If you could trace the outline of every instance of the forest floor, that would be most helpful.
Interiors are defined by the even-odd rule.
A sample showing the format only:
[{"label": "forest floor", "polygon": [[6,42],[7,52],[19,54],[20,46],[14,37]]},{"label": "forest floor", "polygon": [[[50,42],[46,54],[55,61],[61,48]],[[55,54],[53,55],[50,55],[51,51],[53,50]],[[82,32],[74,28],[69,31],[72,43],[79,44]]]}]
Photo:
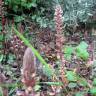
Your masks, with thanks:
[{"label": "forest floor", "polygon": [[[54,82],[54,80],[52,77],[51,79],[49,78],[43,73],[38,69],[37,75],[36,78],[39,82],[47,82],[46,84],[40,83],[42,84],[36,84],[39,85],[35,88],[36,92],[31,96],[94,96],[96,95],[91,95],[91,91],[93,92],[92,94],[96,93],[96,89],[94,93],[94,90],[92,89],[93,90],[89,90],[94,87],[94,89],[96,84],[95,73],[95,64],[94,67],[91,63],[93,62],[93,56],[92,58],[93,53],[92,44],[93,44],[92,37],[87,34],[87,37],[82,34],[84,33],[78,32],[73,34],[66,34],[66,35],[64,47],[63,49],[65,50],[66,48],[70,49],[64,53],[66,57],[67,57],[65,66],[66,66],[67,74],[69,78],[63,86],[53,86],[57,84],[47,83],[50,82]],[[21,70],[20,72],[23,62],[23,58],[26,47],[27,48],[21,40],[16,35],[14,32],[10,33],[10,26],[9,29],[7,29],[9,25],[7,24],[6,24],[6,35],[7,39],[1,43],[5,46],[2,51],[3,53],[4,51],[4,57],[0,65],[0,69],[1,73],[5,75],[6,79],[5,83],[6,82],[8,90],[8,96],[16,96],[16,92],[23,91],[24,89],[24,88],[21,82]],[[64,70],[59,68],[58,62],[56,62],[57,58],[56,59],[55,46],[55,36],[56,32],[55,31],[51,31],[51,29],[47,28],[41,28],[37,27],[37,25],[32,24],[27,25],[27,28],[20,24],[18,29],[31,43],[39,52],[46,61],[48,63],[58,72]],[[88,49],[89,56],[87,60],[81,59],[84,57],[80,58],[77,58],[76,54],[72,53],[72,48],[78,46],[80,43],[82,47],[82,44],[86,46],[86,44],[88,44],[87,51]],[[62,82],[64,81],[65,83],[64,77],[63,79],[59,76],[60,74],[57,76]],[[41,63],[37,60],[38,66],[39,68]],[[80,79],[76,80],[78,76],[80,76]],[[76,77],[74,73],[78,74],[79,75],[77,76]],[[27,29],[31,31],[27,33]],[[84,56],[85,56],[86,59],[86,51]],[[25,30],[26,32],[24,33],[23,31]],[[84,51],[82,48],[81,51]],[[69,52],[67,55],[66,52]],[[81,42],[84,41],[83,43]]]}]

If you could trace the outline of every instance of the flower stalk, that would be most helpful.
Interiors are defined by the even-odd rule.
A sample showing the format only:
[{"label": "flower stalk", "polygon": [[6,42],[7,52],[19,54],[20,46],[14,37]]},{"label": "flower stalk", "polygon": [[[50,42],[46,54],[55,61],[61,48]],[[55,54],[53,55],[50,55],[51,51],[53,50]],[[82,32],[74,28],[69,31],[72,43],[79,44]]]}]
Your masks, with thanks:
[{"label": "flower stalk", "polygon": [[68,83],[65,75],[65,68],[66,70],[65,66],[65,62],[63,50],[62,51],[65,39],[63,32],[63,17],[62,16],[63,12],[61,8],[60,4],[57,4],[55,10],[54,18],[55,22],[56,34],[56,48],[57,58],[59,61],[61,65],[60,64],[61,68],[60,66],[61,70],[60,68],[61,72],[60,70],[61,78],[62,83],[67,84]]},{"label": "flower stalk", "polygon": [[23,64],[21,72],[22,78],[22,82],[25,86],[26,88],[25,92],[26,90],[26,94],[30,94],[28,93],[33,92],[33,87],[35,86],[36,82],[36,77],[35,79],[36,73],[36,58],[31,49],[32,48],[27,48],[25,51],[25,53],[23,59]]},{"label": "flower stalk", "polygon": [[57,59],[60,60],[63,65],[64,65],[65,62],[64,57],[63,50],[62,50],[64,42],[63,28],[63,17],[62,16],[63,12],[60,5],[58,4],[57,3],[55,10],[54,18],[55,22],[55,26],[57,34],[56,32],[56,49],[57,55]]}]

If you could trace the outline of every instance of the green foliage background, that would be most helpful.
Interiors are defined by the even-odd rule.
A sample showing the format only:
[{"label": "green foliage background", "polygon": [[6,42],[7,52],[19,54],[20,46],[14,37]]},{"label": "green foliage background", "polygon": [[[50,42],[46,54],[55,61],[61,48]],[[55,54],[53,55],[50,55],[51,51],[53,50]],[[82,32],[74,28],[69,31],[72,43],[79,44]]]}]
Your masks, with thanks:
[{"label": "green foliage background", "polygon": [[60,1],[59,2],[61,5],[64,12],[63,11],[64,15],[63,13],[64,21],[64,23],[69,24],[75,24],[79,22],[85,22],[90,18],[88,17],[93,16],[96,3],[95,0],[9,0],[5,0],[5,6],[7,9],[6,13],[7,17],[12,18],[10,17],[15,17],[15,21],[18,22],[22,21],[26,19],[26,17],[30,19],[32,21],[34,21],[42,27],[51,27],[53,28],[52,24],[53,25],[54,25],[53,22],[54,10],[54,6],[56,3],[56,1]]}]

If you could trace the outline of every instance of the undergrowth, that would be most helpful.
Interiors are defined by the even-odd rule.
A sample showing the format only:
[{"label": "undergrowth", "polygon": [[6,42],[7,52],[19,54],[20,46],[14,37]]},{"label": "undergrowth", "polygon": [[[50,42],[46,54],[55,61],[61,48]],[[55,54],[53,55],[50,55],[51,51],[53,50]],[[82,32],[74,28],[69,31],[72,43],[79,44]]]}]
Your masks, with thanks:
[{"label": "undergrowth", "polygon": [[[14,53],[16,56],[10,53],[10,55],[6,50],[6,40],[5,33],[1,34],[0,35],[0,41],[4,43],[0,44],[0,48],[4,49],[4,55],[2,50],[0,56],[0,63],[6,63],[6,64],[2,66],[5,66],[5,70],[8,70],[7,75],[11,73],[12,78],[14,77],[13,73],[15,69],[13,69],[12,73],[10,68],[10,64],[14,62],[14,58],[16,60],[17,56],[18,58],[18,62],[20,58],[23,58],[23,63],[22,68],[19,66],[20,71],[21,69],[21,74],[19,71],[19,76],[20,74],[18,81],[15,77],[15,83],[11,84],[13,83],[7,84],[5,76],[4,78],[3,72],[1,72],[0,79],[0,96],[4,96],[6,95],[3,94],[8,94],[5,96],[13,96],[37,96],[38,94],[41,96],[95,96],[96,94],[96,78],[94,77],[90,77],[92,69],[95,65],[95,61],[91,59],[91,56],[88,47],[89,49],[89,42],[85,40],[80,41],[79,44],[75,44],[75,46],[71,45],[73,44],[67,45],[66,42],[66,37],[64,31],[65,33],[63,22],[64,20],[63,15],[63,11],[60,4],[58,2],[54,8],[55,10],[54,17],[55,25],[55,41],[54,50],[55,56],[53,53],[49,56],[52,60],[48,60],[48,58],[44,55],[48,55],[49,52],[51,48],[48,45],[48,48],[45,46],[43,44],[41,48],[44,52],[38,53],[40,52],[29,42],[29,40],[24,37],[23,32],[20,27],[17,29],[14,25],[14,23],[20,22],[24,20],[26,21],[25,17],[23,18],[24,15],[20,16],[17,15],[22,13],[19,12],[23,12],[23,13],[27,10],[32,15],[31,19],[33,19],[41,25],[41,27],[47,27],[46,22],[48,23],[48,20],[42,19],[40,16],[44,14],[42,12],[48,11],[49,13],[48,9],[47,9],[40,7],[40,12],[38,11],[40,13],[34,13],[33,11],[32,13],[32,9],[39,10],[39,4],[42,4],[37,0],[33,0],[32,2],[24,0],[24,1],[19,0],[10,2],[10,0],[5,0],[6,5],[10,12],[10,16],[13,14],[16,14],[15,19],[13,19],[13,24],[11,30],[13,36],[14,41],[11,41],[12,44],[17,46],[14,46],[10,48],[13,50],[15,50]],[[24,56],[18,56],[20,50],[21,49],[17,47],[22,47],[21,50],[25,51]],[[37,63],[37,59],[40,60],[39,65],[41,69],[39,71],[36,65],[35,67],[35,63]],[[30,49],[26,50],[28,51],[25,50],[25,46]],[[43,55],[40,53],[45,53],[48,53]],[[53,61],[53,54],[55,59]],[[2,32],[4,32],[5,28],[4,28]],[[13,43],[17,41],[17,43],[15,44]],[[47,49],[48,49],[48,52],[45,52]],[[15,68],[18,65],[14,65]],[[13,12],[11,15],[10,11],[11,12]],[[28,59],[32,58],[32,60]],[[9,41],[7,42],[10,42],[10,38]],[[26,60],[27,57],[28,60]],[[12,3],[13,5],[10,4]],[[20,9],[18,8],[21,7]],[[50,24],[49,25],[52,27]],[[2,47],[5,46],[4,48]],[[45,48],[44,50],[42,49]],[[23,57],[25,56],[26,58]],[[35,57],[37,58],[36,60]],[[24,60],[26,61],[25,63]],[[18,71],[17,69],[16,72]]]}]

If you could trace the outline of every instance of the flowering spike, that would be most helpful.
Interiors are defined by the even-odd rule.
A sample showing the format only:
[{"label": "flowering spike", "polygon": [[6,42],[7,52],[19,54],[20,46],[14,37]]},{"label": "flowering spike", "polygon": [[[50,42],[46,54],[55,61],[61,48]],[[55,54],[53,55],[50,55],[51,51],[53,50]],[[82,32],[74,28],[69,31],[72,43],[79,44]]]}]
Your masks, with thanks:
[{"label": "flowering spike", "polygon": [[[57,34],[56,32],[56,46],[57,58],[60,62],[61,66],[61,70],[60,74],[61,72],[61,77],[62,81],[64,84],[67,83],[67,79],[66,78],[64,75],[65,75],[65,71],[66,67],[65,69],[65,63],[64,54],[62,49],[63,49],[64,40],[65,38],[63,34],[63,19],[62,14],[63,12],[60,5],[58,4],[57,3],[55,10],[54,18],[55,20],[55,25],[57,26],[55,26]],[[63,68],[63,69],[62,70],[62,68]],[[62,78],[62,76],[63,76],[63,77]]]},{"label": "flowering spike", "polygon": [[57,26],[55,26],[57,34],[56,32],[56,44],[57,58],[60,59],[62,58],[61,54],[62,56],[62,50],[64,41],[63,30],[63,19],[62,14],[63,12],[60,5],[58,4],[57,3],[55,10],[54,18],[55,20],[55,25]]},{"label": "flowering spike", "polygon": [[35,77],[36,73],[35,75],[36,71],[36,58],[31,49],[32,48],[27,48],[25,51],[25,53],[23,59],[23,66],[21,71],[22,77],[22,82],[27,88],[27,90],[30,86],[31,88],[35,86],[36,80],[35,82]]}]

